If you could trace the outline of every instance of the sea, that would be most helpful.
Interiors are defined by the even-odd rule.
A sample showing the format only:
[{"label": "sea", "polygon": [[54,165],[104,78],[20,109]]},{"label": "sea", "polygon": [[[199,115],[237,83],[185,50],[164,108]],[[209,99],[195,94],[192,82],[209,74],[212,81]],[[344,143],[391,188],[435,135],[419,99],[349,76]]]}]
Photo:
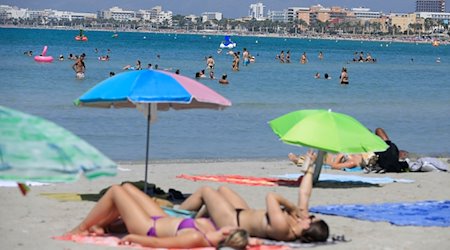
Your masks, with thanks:
[{"label": "sea", "polygon": [[[450,45],[433,46],[429,43],[405,43],[386,40],[373,41],[245,36],[234,35],[230,38],[238,44],[232,51],[242,51],[245,47],[255,58],[255,62],[247,66],[241,64],[239,71],[232,71],[232,58],[228,49],[218,50],[224,35],[208,34],[204,35],[134,32],[117,32],[117,38],[112,31],[84,31],[89,40],[81,43],[73,38],[79,34],[78,30],[0,28],[0,105],[43,117],[64,127],[87,141],[113,160],[139,162],[145,160],[146,136],[146,118],[137,109],[106,109],[77,107],[73,103],[77,98],[101,81],[109,77],[110,72],[121,73],[125,65],[133,65],[140,59],[144,68],[149,64],[158,65],[159,69],[172,71],[179,70],[181,74],[194,78],[196,72],[206,68],[205,57],[212,56],[216,60],[215,76],[228,75],[229,85],[220,85],[218,81],[205,78],[198,80],[232,101],[232,106],[224,110],[191,110],[158,112],[157,122],[151,124],[149,157],[151,161],[209,161],[286,159],[289,152],[303,153],[308,149],[285,144],[279,140],[268,125],[269,121],[290,112],[303,109],[324,109],[351,115],[372,130],[378,127],[384,128],[390,138],[398,147],[418,156],[450,157]],[[72,68],[74,61],[68,59],[69,54],[77,55],[86,53],[86,78],[78,81]],[[44,46],[48,46],[48,54],[56,59],[51,63],[39,63],[23,52],[33,50],[33,56],[40,54]],[[377,63],[356,63],[352,61],[355,52],[370,53]],[[345,86],[339,85],[339,77],[342,67],[347,67],[350,85]],[[281,63],[276,59],[277,53],[291,51],[291,63]],[[300,64],[300,57],[303,52],[308,56],[308,63]],[[102,61],[97,58],[109,54],[110,61]],[[325,72],[331,76],[330,80],[322,79]],[[322,61],[317,58],[320,51],[325,55]],[[313,76],[318,72],[323,76],[320,80]],[[58,56],[63,55],[65,60],[59,61]]]}]

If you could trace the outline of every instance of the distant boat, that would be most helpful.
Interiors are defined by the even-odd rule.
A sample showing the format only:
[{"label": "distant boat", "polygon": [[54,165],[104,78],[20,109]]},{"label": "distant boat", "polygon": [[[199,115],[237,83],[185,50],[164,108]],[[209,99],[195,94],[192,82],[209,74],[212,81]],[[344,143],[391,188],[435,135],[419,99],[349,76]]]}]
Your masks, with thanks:
[{"label": "distant boat", "polygon": [[112,36],[112,38],[117,38],[118,36],[117,32],[116,34],[115,32]]},{"label": "distant boat", "polygon": [[223,49],[226,48],[231,49],[236,47],[237,45],[236,43],[231,40],[230,36],[225,36],[224,41],[222,41],[219,47]]}]

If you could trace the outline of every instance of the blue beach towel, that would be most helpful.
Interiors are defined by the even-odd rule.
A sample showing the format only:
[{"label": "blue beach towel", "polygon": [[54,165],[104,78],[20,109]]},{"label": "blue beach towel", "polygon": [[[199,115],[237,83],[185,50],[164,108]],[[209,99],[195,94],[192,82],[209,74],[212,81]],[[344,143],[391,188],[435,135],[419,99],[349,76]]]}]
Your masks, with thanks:
[{"label": "blue beach towel", "polygon": [[[353,175],[345,175],[325,174],[320,174],[319,179],[319,181],[340,182],[356,182],[374,184],[384,184],[396,182],[407,183],[413,183],[414,181],[415,180],[405,179],[396,179],[388,177],[368,177]],[[277,175],[276,177],[280,178],[289,179],[298,179],[300,175],[301,174],[287,174],[283,175]]]},{"label": "blue beach towel", "polygon": [[[349,172],[363,172],[363,169],[360,167],[354,167],[352,168],[343,168],[342,171]],[[331,166],[327,164],[323,164],[322,169],[332,169]]]},{"label": "blue beach towel", "polygon": [[450,200],[446,200],[442,201],[424,201],[409,203],[393,203],[371,204],[353,204],[318,206],[310,208],[310,212],[348,217],[362,220],[377,221],[385,221],[398,226],[420,226],[427,227],[431,226],[446,227],[450,227]]}]

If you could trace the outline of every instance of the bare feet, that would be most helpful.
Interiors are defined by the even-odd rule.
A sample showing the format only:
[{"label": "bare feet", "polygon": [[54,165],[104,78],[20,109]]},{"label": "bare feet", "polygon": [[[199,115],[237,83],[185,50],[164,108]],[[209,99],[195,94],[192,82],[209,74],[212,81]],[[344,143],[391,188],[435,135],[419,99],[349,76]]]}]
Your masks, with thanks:
[{"label": "bare feet", "polygon": [[65,235],[79,235],[86,236],[90,235],[101,236],[105,234],[105,233],[104,229],[98,226],[92,226],[92,227],[88,229],[84,229],[80,227],[82,226],[77,226],[77,227],[66,233]]},{"label": "bare feet", "polygon": [[80,224],[79,226],[76,227],[70,231],[65,234],[66,235],[89,235],[89,232],[86,228],[86,230],[81,228]]},{"label": "bare feet", "polygon": [[305,158],[306,157],[302,156],[299,157],[293,153],[289,153],[288,156],[289,160],[291,160],[294,164],[298,165],[302,165]]}]

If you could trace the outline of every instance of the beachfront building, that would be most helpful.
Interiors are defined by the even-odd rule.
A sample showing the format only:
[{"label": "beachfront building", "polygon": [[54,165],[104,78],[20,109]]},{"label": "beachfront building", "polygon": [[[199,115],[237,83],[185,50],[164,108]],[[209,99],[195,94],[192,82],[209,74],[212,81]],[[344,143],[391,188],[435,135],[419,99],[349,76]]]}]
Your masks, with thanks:
[{"label": "beachfront building", "polygon": [[168,27],[171,27],[173,24],[173,19],[172,21],[173,13],[170,11],[163,11],[161,6],[156,6],[149,10],[141,10],[137,11],[135,16],[139,19],[145,21],[158,24],[163,24]]},{"label": "beachfront building", "polygon": [[441,20],[448,23],[448,22],[450,19],[450,13],[446,12],[416,12],[415,14],[424,19]]},{"label": "beachfront building", "polygon": [[265,8],[265,5],[262,3],[254,3],[256,4],[251,4],[249,7],[249,17],[256,19],[257,21],[261,21],[265,20],[264,12]]},{"label": "beachfront building", "polygon": [[365,20],[370,19],[374,19],[381,18],[382,14],[382,12],[375,11],[371,11],[370,8],[364,8],[360,7],[358,8],[352,8],[351,11],[355,17],[355,18],[359,19],[363,19]]},{"label": "beachfront building", "polygon": [[285,23],[289,21],[288,16],[288,12],[286,8],[285,10],[279,11],[268,11],[268,20],[272,21],[273,22],[280,22]]},{"label": "beachfront building", "polygon": [[409,34],[413,32],[415,33],[419,32],[419,33],[424,31],[424,19],[417,15],[413,13],[411,14],[401,14],[391,13],[389,16],[390,20],[390,24],[394,29],[392,30],[393,34],[394,35],[399,33],[396,33],[396,32]]},{"label": "beachfront building", "polygon": [[136,15],[135,11],[133,11],[123,10],[123,9],[116,6],[111,8],[108,10],[103,10],[98,12],[98,17],[100,18],[107,19],[111,19],[119,21],[125,21],[134,19],[136,16]]},{"label": "beachfront building", "polygon": [[29,9],[19,8],[15,6],[4,5],[0,5],[0,18],[3,19],[23,19],[27,18],[27,14],[28,10]]},{"label": "beachfront building", "polygon": [[36,19],[40,19],[42,24],[47,24],[51,20],[63,21],[86,20],[93,20],[97,18],[97,15],[94,13],[87,13],[64,11],[54,10],[50,9],[38,10],[20,9],[14,6],[0,5],[0,19],[30,19],[28,20]]},{"label": "beachfront building", "polygon": [[304,13],[308,12],[309,14],[309,7],[289,7],[287,10],[287,17],[289,22],[291,22],[299,19],[298,17],[298,13],[300,12],[304,12]]},{"label": "beachfront building", "polygon": [[203,12],[201,15],[201,19],[203,23],[208,21],[215,20],[219,21],[223,19],[223,13],[219,12]]},{"label": "beachfront building", "polygon": [[55,10],[49,17],[50,18],[58,20],[72,21],[77,20],[93,20],[97,19],[97,14],[95,13],[87,13],[75,12],[63,11],[59,11]]},{"label": "beachfront building", "polygon": [[424,27],[425,31],[429,33],[442,33],[446,30],[445,26],[449,27],[448,26],[450,19],[450,13],[446,12],[416,12],[417,17],[419,17],[425,20]]},{"label": "beachfront building", "polygon": [[445,12],[445,0],[416,0],[416,12]]}]

